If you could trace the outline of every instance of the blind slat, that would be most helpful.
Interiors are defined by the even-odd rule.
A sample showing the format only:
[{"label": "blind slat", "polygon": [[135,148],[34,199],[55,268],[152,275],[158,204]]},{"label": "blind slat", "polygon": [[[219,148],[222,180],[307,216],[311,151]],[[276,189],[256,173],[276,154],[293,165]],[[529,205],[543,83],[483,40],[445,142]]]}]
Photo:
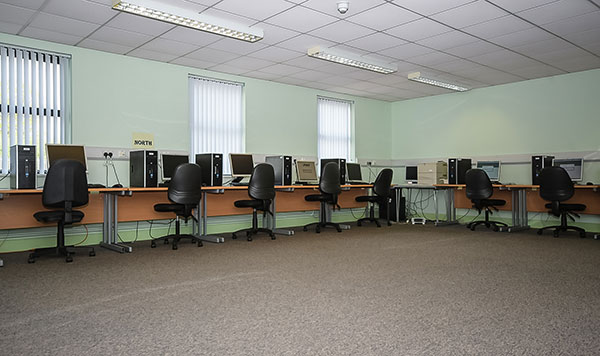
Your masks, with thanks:
[{"label": "blind slat", "polygon": [[322,158],[343,158],[350,162],[352,156],[352,118],[352,102],[340,100],[324,98],[318,97],[318,154],[319,160]]}]

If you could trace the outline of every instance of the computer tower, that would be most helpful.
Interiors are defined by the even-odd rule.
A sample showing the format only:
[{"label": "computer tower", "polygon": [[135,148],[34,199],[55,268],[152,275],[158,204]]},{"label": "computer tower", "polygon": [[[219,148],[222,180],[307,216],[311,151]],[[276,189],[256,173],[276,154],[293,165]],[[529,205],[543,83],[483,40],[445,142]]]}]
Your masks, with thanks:
[{"label": "computer tower", "polygon": [[346,159],[338,158],[334,158],[336,159],[321,159],[320,162],[320,168],[321,172],[325,165],[330,162],[333,162],[337,164],[339,168],[340,172],[340,184],[342,185],[346,184]]},{"label": "computer tower", "polygon": [[36,160],[36,150],[34,145],[15,145],[10,147],[10,185],[11,189],[36,189],[36,170],[35,166]]},{"label": "computer tower", "polygon": [[284,186],[292,184],[292,156],[266,156],[266,163],[270,164],[274,167],[275,179],[275,185],[284,185]]},{"label": "computer tower", "polygon": [[204,153],[200,154],[196,154],[196,164],[197,164],[201,167],[202,173],[202,184],[205,186],[222,186],[223,158],[223,154],[217,153]]},{"label": "computer tower", "polygon": [[532,185],[539,185],[539,176],[543,168],[547,167],[551,167],[553,162],[554,156],[549,156],[540,155],[536,156],[532,156]]},{"label": "computer tower", "polygon": [[450,158],[449,157],[447,166],[448,170],[447,179],[448,177],[448,184],[457,184],[456,174],[457,172],[457,159],[455,158]]},{"label": "computer tower", "polygon": [[153,150],[140,150],[136,151],[130,151],[130,187],[158,187],[158,166],[157,162],[158,152]]},{"label": "computer tower", "polygon": [[472,168],[472,164],[471,159],[458,159],[457,164],[457,171],[456,176],[457,184],[466,184],[466,172],[470,169]]},{"label": "computer tower", "polygon": [[[390,220],[396,222],[401,222],[406,220],[406,204],[405,197],[400,197],[400,201],[397,200],[396,195],[397,195],[395,190],[392,190],[392,193],[390,197],[391,201],[389,204]],[[379,219],[387,219],[387,213],[386,209],[385,204],[379,202]]]}]

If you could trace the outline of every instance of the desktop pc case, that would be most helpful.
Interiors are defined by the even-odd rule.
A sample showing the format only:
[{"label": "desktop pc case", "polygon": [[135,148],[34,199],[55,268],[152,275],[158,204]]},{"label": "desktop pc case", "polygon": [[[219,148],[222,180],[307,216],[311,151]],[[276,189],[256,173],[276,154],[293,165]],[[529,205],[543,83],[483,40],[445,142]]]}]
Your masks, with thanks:
[{"label": "desktop pc case", "polygon": [[[395,222],[402,222],[406,220],[406,201],[405,197],[401,197],[399,202],[395,189],[392,189],[392,193],[390,197],[389,210],[390,213],[389,220]],[[379,219],[387,219],[387,212],[386,207],[384,203],[379,203]]]},{"label": "desktop pc case", "polygon": [[130,187],[158,187],[158,152],[153,150],[139,150],[137,151],[130,151]]},{"label": "desktop pc case", "polygon": [[472,168],[472,164],[471,159],[465,159],[449,158],[447,166],[448,168],[448,172],[447,176],[448,180],[448,184],[465,184],[465,176],[467,171]]},{"label": "desktop pc case", "polygon": [[547,156],[540,155],[536,156],[532,156],[532,185],[539,185],[539,176],[543,168],[547,167],[551,167],[553,163],[554,156]]},{"label": "desktop pc case", "polygon": [[36,161],[36,151],[35,146],[29,145],[15,145],[10,147],[10,185],[11,189],[36,189],[36,171],[35,167]]},{"label": "desktop pc case", "polygon": [[274,167],[275,179],[275,185],[282,185],[286,186],[292,184],[292,156],[266,156],[265,162],[270,164]]},{"label": "desktop pc case", "polygon": [[320,167],[321,173],[323,168],[327,163],[333,162],[337,164],[339,168],[340,172],[340,184],[342,185],[346,184],[346,159],[337,158],[335,159],[321,159],[320,162]]},{"label": "desktop pc case", "polygon": [[222,186],[223,154],[217,153],[203,153],[201,154],[196,154],[195,160],[197,164],[201,167],[202,175],[202,181],[203,185],[208,186]]},{"label": "desktop pc case", "polygon": [[442,161],[430,163],[422,163],[418,165],[417,170],[418,184],[425,185],[443,184],[447,179],[447,163]]}]

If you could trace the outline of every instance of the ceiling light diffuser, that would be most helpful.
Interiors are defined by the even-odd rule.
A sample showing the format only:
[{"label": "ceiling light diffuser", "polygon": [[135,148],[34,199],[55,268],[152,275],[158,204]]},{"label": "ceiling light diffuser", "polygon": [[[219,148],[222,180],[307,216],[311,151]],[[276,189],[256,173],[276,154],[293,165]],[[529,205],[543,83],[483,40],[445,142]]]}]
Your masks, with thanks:
[{"label": "ceiling light diffuser", "polygon": [[337,49],[329,48],[324,48],[320,46],[317,46],[312,48],[308,49],[307,54],[312,57],[321,59],[350,66],[368,70],[384,74],[389,74],[397,71],[397,68],[389,64],[381,62],[376,60],[363,57]]},{"label": "ceiling light diffuser", "polygon": [[263,30],[247,27],[246,26],[207,15],[199,14],[193,11],[169,5],[161,2],[150,0],[133,0],[127,1],[113,0],[112,8],[116,10],[165,22],[176,25],[220,35],[249,42],[255,42],[263,39]]},{"label": "ceiling light diffuser", "polygon": [[443,82],[438,80],[425,77],[422,76],[420,72],[408,73],[408,79],[414,81],[435,86],[457,91],[461,92],[470,90],[468,88],[462,87],[458,85],[450,83]]}]

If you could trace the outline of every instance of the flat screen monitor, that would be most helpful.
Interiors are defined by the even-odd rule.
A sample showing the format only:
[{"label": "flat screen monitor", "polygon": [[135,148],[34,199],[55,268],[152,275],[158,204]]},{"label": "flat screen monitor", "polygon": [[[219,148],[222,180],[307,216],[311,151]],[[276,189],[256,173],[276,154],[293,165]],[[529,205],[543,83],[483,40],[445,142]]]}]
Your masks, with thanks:
[{"label": "flat screen monitor", "polygon": [[568,174],[572,181],[581,181],[583,176],[583,158],[576,158],[574,159],[554,159],[553,165],[558,166],[566,170]]},{"label": "flat screen monitor", "polygon": [[412,184],[416,184],[418,181],[418,167],[416,166],[406,166],[405,173],[405,179],[408,183]]},{"label": "flat screen monitor", "polygon": [[162,170],[162,176],[164,180],[170,180],[176,167],[182,164],[189,162],[189,158],[187,155],[161,154]]},{"label": "flat screen monitor", "polygon": [[250,177],[252,173],[254,167],[252,154],[235,154],[231,153],[229,154],[231,166],[231,172],[232,176],[237,177]]},{"label": "flat screen monitor", "polygon": [[361,168],[360,164],[356,163],[346,163],[347,175],[348,180],[351,181],[361,181],[362,179]]},{"label": "flat screen monitor", "polygon": [[81,145],[66,145],[50,144],[46,144],[46,149],[48,160],[48,167],[52,166],[57,160],[62,159],[67,159],[79,161],[84,167],[87,172],[87,162],[85,150],[85,147]]},{"label": "flat screen monitor", "polygon": [[477,164],[477,168],[484,170],[487,174],[490,180],[493,181],[499,181],[500,171],[500,162],[498,161],[478,161]]},{"label": "flat screen monitor", "polygon": [[314,161],[296,161],[297,179],[300,181],[316,181],[317,179],[316,165]]}]

